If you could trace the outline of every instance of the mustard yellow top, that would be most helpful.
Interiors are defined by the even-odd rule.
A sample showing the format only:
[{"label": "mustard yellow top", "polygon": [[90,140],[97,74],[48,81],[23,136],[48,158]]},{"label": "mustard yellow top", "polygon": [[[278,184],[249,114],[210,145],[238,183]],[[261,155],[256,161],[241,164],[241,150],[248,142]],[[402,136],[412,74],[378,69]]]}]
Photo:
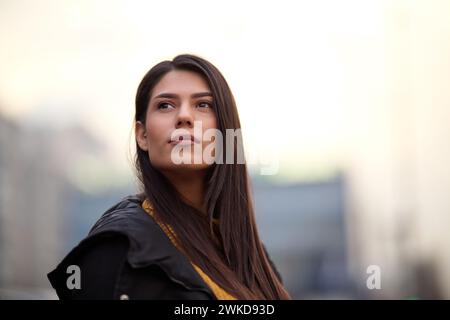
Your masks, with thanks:
[{"label": "mustard yellow top", "polygon": [[[203,270],[191,261],[190,261],[196,271],[210,288],[218,300],[236,300],[236,298],[227,292],[223,289],[210,278],[207,274],[203,272]],[[170,240],[177,249],[179,249],[177,242],[176,235],[171,226],[165,224],[158,220],[155,216],[153,207],[149,201],[146,198],[142,204],[143,209],[150,215],[151,215],[165,233]]]}]

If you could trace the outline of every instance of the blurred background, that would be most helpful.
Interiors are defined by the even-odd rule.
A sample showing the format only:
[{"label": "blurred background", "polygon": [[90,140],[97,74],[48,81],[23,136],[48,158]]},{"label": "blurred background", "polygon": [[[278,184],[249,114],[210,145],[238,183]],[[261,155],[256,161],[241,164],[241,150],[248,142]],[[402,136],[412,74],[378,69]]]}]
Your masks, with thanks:
[{"label": "blurred background", "polygon": [[[85,235],[102,213],[125,196],[136,192],[137,186],[130,161],[134,145],[132,130],[135,92],[142,77],[154,64],[182,53],[193,53],[208,59],[222,71],[234,94],[239,108],[246,151],[255,155],[275,155],[279,170],[273,175],[260,175],[262,161],[251,164],[257,219],[263,239],[292,296],[297,299],[450,299],[450,293],[450,89],[450,2],[445,0],[239,1],[24,1],[0,0],[0,299],[56,299],[46,275]],[[367,268],[372,265],[380,267],[381,289],[369,289]]]}]

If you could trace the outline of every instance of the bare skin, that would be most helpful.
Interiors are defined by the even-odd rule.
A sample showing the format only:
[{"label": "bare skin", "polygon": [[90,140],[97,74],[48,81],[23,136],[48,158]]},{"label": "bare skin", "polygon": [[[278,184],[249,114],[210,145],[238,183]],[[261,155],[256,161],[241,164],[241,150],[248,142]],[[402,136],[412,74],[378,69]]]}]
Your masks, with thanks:
[{"label": "bare skin", "polygon": [[[146,117],[146,123],[136,122],[135,131],[136,139],[140,148],[148,152],[151,164],[167,177],[184,199],[185,202],[205,213],[206,207],[204,202],[205,186],[205,175],[210,165],[204,162],[197,164],[175,164],[171,158],[171,152],[174,145],[170,140],[172,132],[177,129],[184,129],[194,136],[194,121],[201,121],[203,131],[217,128],[216,117],[213,107],[213,97],[205,93],[211,93],[209,86],[202,76],[194,72],[181,70],[174,70],[166,74],[155,86],[149,101]],[[204,148],[212,142],[205,141],[200,137],[196,137]],[[162,97],[161,94],[171,94]]]}]

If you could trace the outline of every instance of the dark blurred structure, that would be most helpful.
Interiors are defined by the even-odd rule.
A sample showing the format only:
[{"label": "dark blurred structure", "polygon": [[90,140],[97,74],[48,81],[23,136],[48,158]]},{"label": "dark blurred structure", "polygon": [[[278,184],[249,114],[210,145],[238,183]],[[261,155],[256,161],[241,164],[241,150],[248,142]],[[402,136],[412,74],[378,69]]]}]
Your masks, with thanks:
[{"label": "dark blurred structure", "polygon": [[254,186],[254,191],[258,223],[263,240],[281,272],[288,289],[292,296],[297,299],[322,298],[351,298],[355,295],[348,275],[344,203],[344,196],[345,185],[342,177],[338,176],[327,181],[307,183],[285,186],[280,186],[262,182],[257,180]]}]

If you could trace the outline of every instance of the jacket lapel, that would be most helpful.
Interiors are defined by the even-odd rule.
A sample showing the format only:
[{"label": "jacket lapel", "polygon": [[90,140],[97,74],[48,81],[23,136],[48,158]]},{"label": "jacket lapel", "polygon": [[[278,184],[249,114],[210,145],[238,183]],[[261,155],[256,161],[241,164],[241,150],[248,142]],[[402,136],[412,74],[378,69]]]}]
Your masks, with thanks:
[{"label": "jacket lapel", "polygon": [[209,287],[195,270],[188,258],[177,249],[156,222],[145,211],[141,206],[142,199],[136,195],[126,197],[120,202],[105,212],[93,227],[89,233],[88,238],[94,237],[105,232],[116,232],[125,235],[129,240],[128,263],[135,268],[140,268],[155,264],[160,266],[172,281],[176,282],[191,290],[198,290],[206,292],[215,300],[215,296]]}]

